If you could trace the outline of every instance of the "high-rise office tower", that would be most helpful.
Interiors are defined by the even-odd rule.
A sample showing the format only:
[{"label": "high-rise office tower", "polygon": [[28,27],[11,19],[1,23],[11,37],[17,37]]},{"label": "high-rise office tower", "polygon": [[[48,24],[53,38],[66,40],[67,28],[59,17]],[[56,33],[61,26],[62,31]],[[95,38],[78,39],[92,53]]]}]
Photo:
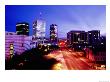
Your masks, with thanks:
[{"label": "high-rise office tower", "polygon": [[17,35],[25,35],[29,36],[29,24],[25,22],[20,22],[22,23],[17,23],[16,26],[16,31]]},{"label": "high-rise office tower", "polygon": [[33,22],[33,37],[32,38],[34,42],[36,39],[37,43],[44,43],[45,37],[45,32],[46,24],[45,20],[39,19]]},{"label": "high-rise office tower", "polygon": [[53,44],[57,44],[58,40],[58,29],[56,24],[52,24],[51,26],[50,24],[50,42]]}]

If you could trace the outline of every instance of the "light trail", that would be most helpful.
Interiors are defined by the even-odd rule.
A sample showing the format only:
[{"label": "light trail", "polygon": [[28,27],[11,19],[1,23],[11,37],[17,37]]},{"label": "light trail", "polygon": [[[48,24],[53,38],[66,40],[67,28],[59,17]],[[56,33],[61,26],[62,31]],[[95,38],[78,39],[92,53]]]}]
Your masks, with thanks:
[{"label": "light trail", "polygon": [[93,70],[93,68],[91,68],[90,64],[86,61],[87,59],[83,57],[81,56],[83,56],[83,52],[75,52],[71,50],[65,49],[61,50],[57,50],[52,52],[48,55],[47,56],[51,58],[54,58],[59,61],[58,63],[54,65],[52,69],[55,70]]}]

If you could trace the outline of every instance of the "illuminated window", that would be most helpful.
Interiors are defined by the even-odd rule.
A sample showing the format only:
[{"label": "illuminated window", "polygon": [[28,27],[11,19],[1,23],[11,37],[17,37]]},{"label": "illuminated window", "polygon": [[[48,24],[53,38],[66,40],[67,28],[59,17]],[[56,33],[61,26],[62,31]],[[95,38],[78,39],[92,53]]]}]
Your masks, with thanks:
[{"label": "illuminated window", "polygon": [[13,50],[10,50],[10,54],[13,54]]},{"label": "illuminated window", "polygon": [[80,38],[78,38],[78,41],[80,41]]},{"label": "illuminated window", "polygon": [[76,33],[74,34],[79,35],[81,33]]},{"label": "illuminated window", "polygon": [[10,44],[10,49],[13,49],[13,44]]},{"label": "illuminated window", "polygon": [[13,49],[13,46],[10,46],[10,49]]},{"label": "illuminated window", "polygon": [[103,44],[102,42],[101,44]]}]

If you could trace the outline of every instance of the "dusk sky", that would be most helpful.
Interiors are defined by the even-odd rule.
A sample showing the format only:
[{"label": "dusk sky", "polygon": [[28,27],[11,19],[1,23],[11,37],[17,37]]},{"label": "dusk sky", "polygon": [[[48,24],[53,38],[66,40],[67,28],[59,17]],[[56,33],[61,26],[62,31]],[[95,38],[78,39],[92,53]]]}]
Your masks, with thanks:
[{"label": "dusk sky", "polygon": [[[30,33],[31,36],[32,34],[32,27],[33,22],[37,19],[42,18],[45,20],[46,20],[46,37],[49,37],[49,29],[51,24],[57,24],[58,26],[58,36],[61,37],[66,37],[67,32],[71,31],[72,30],[82,30],[86,31],[93,30],[100,30],[101,34],[104,35],[105,35],[106,31],[106,6],[104,5],[60,5],[62,6],[54,5],[23,5],[12,5],[8,6],[8,4],[5,8],[5,30],[11,32],[15,32],[16,30],[16,23],[21,22],[25,22],[29,23]],[[42,14],[41,18],[40,16],[40,11]]]}]

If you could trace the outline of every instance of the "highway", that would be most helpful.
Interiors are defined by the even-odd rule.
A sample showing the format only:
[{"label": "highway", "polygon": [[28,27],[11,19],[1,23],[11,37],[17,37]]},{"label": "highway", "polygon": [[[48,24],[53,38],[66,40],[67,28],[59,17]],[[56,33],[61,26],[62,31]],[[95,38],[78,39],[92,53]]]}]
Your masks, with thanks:
[{"label": "highway", "polygon": [[52,69],[55,70],[95,70],[91,68],[91,64],[89,62],[88,64],[88,59],[87,59],[84,57],[82,57],[83,53],[84,52],[76,52],[69,49],[65,49],[61,50],[58,50],[54,51],[49,54],[48,53],[48,57],[52,57],[59,61],[59,63],[54,65]]}]

